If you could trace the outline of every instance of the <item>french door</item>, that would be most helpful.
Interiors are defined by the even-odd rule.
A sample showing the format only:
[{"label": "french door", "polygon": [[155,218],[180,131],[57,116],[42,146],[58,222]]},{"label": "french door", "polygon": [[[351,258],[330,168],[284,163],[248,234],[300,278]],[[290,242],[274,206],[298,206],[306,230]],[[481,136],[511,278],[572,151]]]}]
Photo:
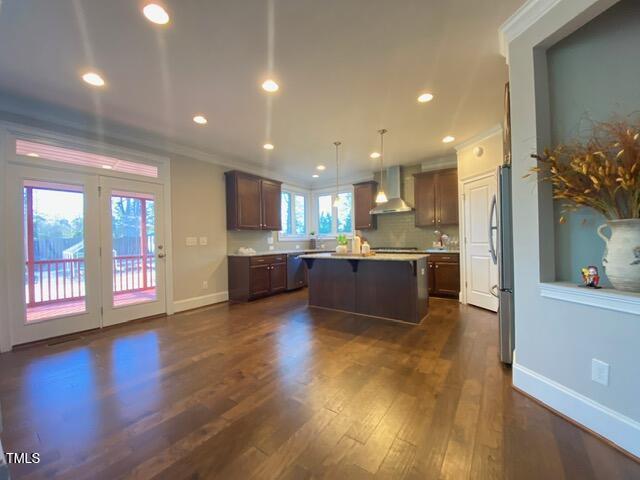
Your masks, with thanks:
[{"label": "french door", "polygon": [[96,328],[166,312],[164,254],[163,185],[41,167],[10,164],[8,168],[9,180],[7,186],[10,203],[9,219],[14,228],[9,240],[10,306],[12,341],[14,345]]},{"label": "french door", "polygon": [[100,177],[100,199],[102,299],[103,325],[107,326],[149,316],[160,314],[166,312],[165,297],[165,257],[163,216],[162,207],[163,203],[162,186],[157,184],[104,177]]}]

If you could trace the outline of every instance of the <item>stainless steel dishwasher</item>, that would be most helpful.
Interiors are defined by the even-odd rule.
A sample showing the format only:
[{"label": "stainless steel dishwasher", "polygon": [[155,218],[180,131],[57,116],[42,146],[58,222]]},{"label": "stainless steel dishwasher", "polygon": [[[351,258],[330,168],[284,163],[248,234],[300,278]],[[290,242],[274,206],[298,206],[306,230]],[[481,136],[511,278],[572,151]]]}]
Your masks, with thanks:
[{"label": "stainless steel dishwasher", "polygon": [[304,254],[304,251],[299,253],[292,253],[287,255],[287,290],[293,290],[307,286],[307,270],[304,261],[299,256]]}]

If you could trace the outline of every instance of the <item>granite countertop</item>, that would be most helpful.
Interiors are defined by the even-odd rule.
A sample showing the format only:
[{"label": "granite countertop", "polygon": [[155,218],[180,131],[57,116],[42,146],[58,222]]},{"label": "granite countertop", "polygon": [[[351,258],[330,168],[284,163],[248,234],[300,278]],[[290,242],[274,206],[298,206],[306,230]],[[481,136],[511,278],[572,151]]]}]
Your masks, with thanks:
[{"label": "granite countertop", "polygon": [[[396,250],[392,249],[386,249],[385,247],[384,252],[377,252],[380,253],[395,253],[416,254],[431,253],[454,254],[459,254],[459,250],[445,249],[430,248],[411,251],[404,250],[400,249]],[[374,251],[376,250],[374,247]]]},{"label": "granite countertop", "polygon": [[313,253],[309,254],[301,255],[301,258],[312,259],[325,259],[348,260],[379,261],[413,261],[428,257],[428,254],[384,253],[377,253],[371,256],[353,255],[348,254],[334,255],[331,253]]},{"label": "granite countertop", "polygon": [[329,252],[332,250],[324,249],[292,249],[290,250],[278,250],[262,251],[258,251],[252,254],[241,254],[236,252],[234,253],[228,253],[227,256],[234,257],[250,257],[263,256],[283,254],[297,254],[310,253]]}]

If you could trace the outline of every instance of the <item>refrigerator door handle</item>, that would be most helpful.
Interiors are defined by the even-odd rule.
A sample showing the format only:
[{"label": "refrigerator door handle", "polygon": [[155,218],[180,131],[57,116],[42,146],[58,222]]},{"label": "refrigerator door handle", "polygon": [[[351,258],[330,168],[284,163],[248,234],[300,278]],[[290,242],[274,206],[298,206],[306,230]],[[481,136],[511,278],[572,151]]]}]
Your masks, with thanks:
[{"label": "refrigerator door handle", "polygon": [[[494,232],[498,231],[496,211],[497,203],[497,197],[494,193],[491,204],[490,216],[489,223],[490,226],[489,231],[489,252],[491,255],[492,260],[494,264],[497,264],[497,254],[495,246],[494,237]],[[497,222],[494,223],[494,218]]]}]

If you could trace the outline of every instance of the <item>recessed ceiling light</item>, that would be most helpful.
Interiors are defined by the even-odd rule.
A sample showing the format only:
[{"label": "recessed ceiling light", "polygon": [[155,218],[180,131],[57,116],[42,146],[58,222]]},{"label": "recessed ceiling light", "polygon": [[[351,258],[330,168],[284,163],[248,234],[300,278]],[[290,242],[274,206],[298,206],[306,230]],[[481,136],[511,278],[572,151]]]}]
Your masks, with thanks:
[{"label": "recessed ceiling light", "polygon": [[376,152],[374,152],[370,154],[370,158],[375,159],[379,158],[380,157],[380,153]]},{"label": "recessed ceiling light", "polygon": [[316,169],[319,171],[323,171],[326,170],[326,166],[322,165],[317,165]]},{"label": "recessed ceiling light", "polygon": [[207,124],[208,120],[202,115],[197,115],[193,117],[193,121],[198,124],[200,125],[204,125]]},{"label": "recessed ceiling light", "polygon": [[104,80],[98,73],[94,72],[86,72],[86,73],[82,75],[82,79],[87,83],[93,86],[100,87],[104,86],[105,85],[105,81]]},{"label": "recessed ceiling light", "polygon": [[102,168],[107,170],[111,170],[114,168],[110,165],[105,165],[107,164],[103,165],[102,164]]},{"label": "recessed ceiling light", "polygon": [[31,152],[27,154],[27,156],[32,157],[39,157],[39,154],[32,152]]},{"label": "recessed ceiling light", "polygon": [[319,178],[319,175],[318,174],[314,174],[313,173],[312,178]]},{"label": "recessed ceiling light", "polygon": [[455,137],[448,135],[449,136],[445,136],[442,140],[443,143],[450,143],[454,141],[455,139]]},{"label": "recessed ceiling light", "polygon": [[267,79],[262,83],[262,87],[265,91],[270,92],[275,92],[279,90],[279,86],[275,81],[271,79]]},{"label": "recessed ceiling light", "polygon": [[272,150],[274,149],[274,145],[270,143],[267,143],[263,145],[263,148],[266,150]]},{"label": "recessed ceiling light", "polygon": [[432,94],[428,93],[423,93],[417,98],[418,102],[422,103],[426,103],[430,101],[434,98]]},{"label": "recessed ceiling light", "polygon": [[157,24],[163,25],[169,23],[169,16],[166,10],[161,6],[157,4],[151,3],[146,5],[143,9],[143,13],[146,18],[150,21]]}]

